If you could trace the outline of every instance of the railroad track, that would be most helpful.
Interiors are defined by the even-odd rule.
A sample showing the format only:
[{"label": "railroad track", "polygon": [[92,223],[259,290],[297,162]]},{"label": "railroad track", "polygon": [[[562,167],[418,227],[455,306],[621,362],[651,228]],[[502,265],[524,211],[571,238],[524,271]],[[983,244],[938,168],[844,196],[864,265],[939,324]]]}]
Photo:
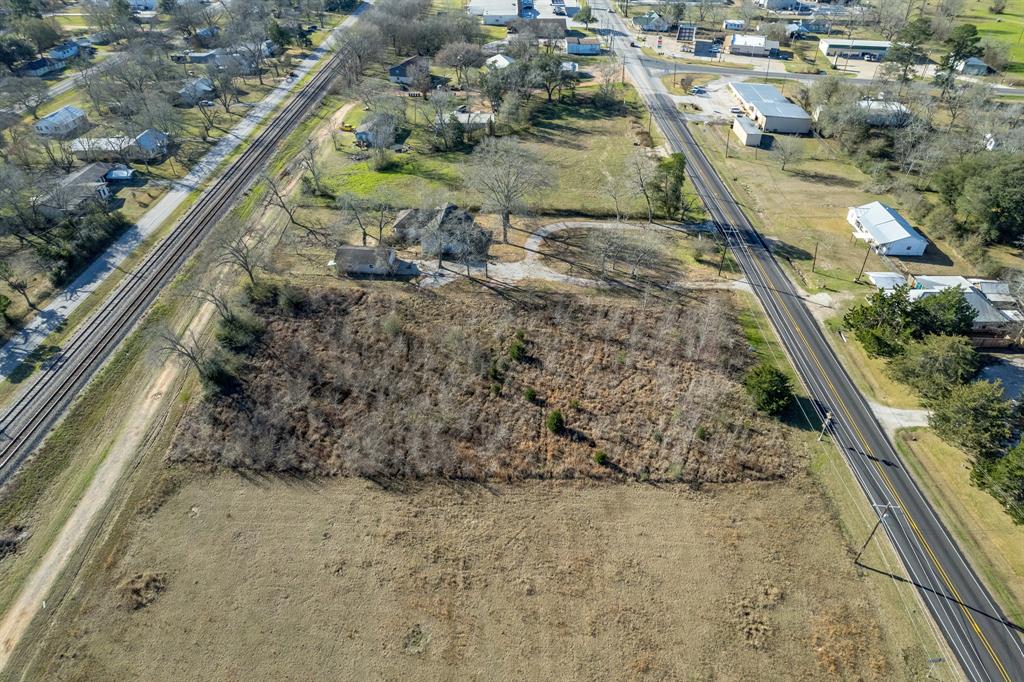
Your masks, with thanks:
[{"label": "railroad track", "polygon": [[139,266],[124,278],[96,312],[84,321],[58,353],[35,374],[13,402],[0,413],[0,483],[5,482],[55,425],[76,397],[121,342],[143,318],[151,305],[165,286],[197,249],[209,232],[251,185],[290,133],[319,105],[341,64],[340,56],[332,55],[320,70],[270,121],[238,158],[202,195],[169,235],[150,252]]}]

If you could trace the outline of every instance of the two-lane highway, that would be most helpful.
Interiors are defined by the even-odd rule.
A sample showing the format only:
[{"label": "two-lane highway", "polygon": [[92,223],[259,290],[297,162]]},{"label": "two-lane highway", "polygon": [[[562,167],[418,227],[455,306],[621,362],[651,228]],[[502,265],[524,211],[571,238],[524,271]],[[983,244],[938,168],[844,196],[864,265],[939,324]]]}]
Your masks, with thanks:
[{"label": "two-lane highway", "polygon": [[[622,33],[613,39],[617,52],[624,58],[626,68],[674,151],[685,153],[689,172],[696,189],[746,275],[822,418],[830,412],[830,433],[877,513],[906,573],[900,577],[912,582],[968,680],[1024,680],[1024,650],[1020,627],[1008,621],[965,558],[893,448],[864,399],[840,363],[803,300],[693,138],[671,98],[647,70],[648,66],[621,36],[627,35],[617,16],[609,15],[611,25]],[[605,7],[606,0],[595,0],[595,7]]]}]

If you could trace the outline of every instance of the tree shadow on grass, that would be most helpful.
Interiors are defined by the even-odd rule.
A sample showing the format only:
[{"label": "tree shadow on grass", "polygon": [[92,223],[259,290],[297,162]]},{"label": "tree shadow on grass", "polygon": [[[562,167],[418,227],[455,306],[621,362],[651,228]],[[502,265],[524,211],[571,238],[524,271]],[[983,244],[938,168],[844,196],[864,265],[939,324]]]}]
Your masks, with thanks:
[{"label": "tree shadow on grass", "polygon": [[807,181],[834,187],[844,187],[851,188],[856,187],[860,184],[854,180],[833,174],[802,169],[792,169],[792,175]]}]

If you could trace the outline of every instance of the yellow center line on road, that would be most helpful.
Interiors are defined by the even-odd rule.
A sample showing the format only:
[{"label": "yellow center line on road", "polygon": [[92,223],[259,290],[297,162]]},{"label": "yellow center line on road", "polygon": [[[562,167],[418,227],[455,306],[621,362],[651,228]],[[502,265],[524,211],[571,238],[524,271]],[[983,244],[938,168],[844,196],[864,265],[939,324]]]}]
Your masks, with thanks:
[{"label": "yellow center line on road", "polygon": [[[883,482],[902,509],[912,529],[926,551],[930,561],[952,593],[969,623],[980,639],[1002,675],[1005,682],[1013,682],[1002,662],[994,650],[941,565],[936,556],[901,497],[894,487],[887,473],[876,458],[873,462]],[[785,313],[799,337],[806,353],[818,368],[821,377],[828,386],[836,402],[845,414],[848,422],[855,432],[855,437],[865,453],[872,452],[857,422],[853,419],[848,407],[833,384],[809,342],[787,306],[778,296],[776,303]],[[770,297],[777,293],[769,285],[771,281],[763,265],[750,254],[749,259],[758,270]],[[712,184],[698,163],[697,172],[703,182],[710,188]]]}]

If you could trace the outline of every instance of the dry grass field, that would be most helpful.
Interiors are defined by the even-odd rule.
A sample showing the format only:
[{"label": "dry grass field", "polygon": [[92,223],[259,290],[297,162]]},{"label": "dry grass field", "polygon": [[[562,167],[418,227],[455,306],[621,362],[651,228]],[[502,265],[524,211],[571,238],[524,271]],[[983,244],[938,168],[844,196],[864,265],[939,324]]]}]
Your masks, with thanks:
[{"label": "dry grass field", "polygon": [[851,562],[815,486],[803,474],[785,482],[739,484],[696,492],[688,487],[551,481],[491,486],[428,483],[390,492],[356,478],[313,483],[279,479],[255,480],[226,473],[188,479],[156,510],[141,517],[92,590],[73,599],[71,612],[56,626],[64,637],[38,657],[30,679],[69,680],[287,680],[549,680],[641,679],[722,680],[909,679]]}]

